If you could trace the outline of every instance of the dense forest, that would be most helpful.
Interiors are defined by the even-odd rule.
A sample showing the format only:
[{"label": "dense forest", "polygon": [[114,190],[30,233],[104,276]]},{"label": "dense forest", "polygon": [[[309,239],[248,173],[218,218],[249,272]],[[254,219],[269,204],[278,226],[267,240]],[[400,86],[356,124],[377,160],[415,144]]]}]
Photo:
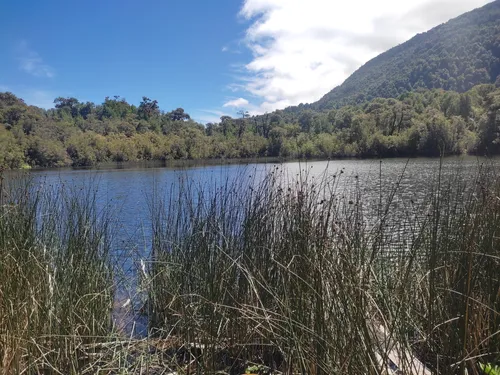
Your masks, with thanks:
[{"label": "dense forest", "polygon": [[[464,92],[479,84],[488,83],[495,83],[496,78],[500,73],[500,1],[496,0],[482,7],[455,18],[424,33],[417,35],[408,41],[381,54],[368,62],[351,75],[343,84],[335,88],[316,103],[309,105],[310,109],[321,110],[362,103],[378,97],[396,98],[405,93],[420,88],[432,89],[436,88]],[[292,111],[301,109],[297,107],[290,107]]]},{"label": "dense forest", "polygon": [[470,153],[491,155],[500,153],[500,0],[497,0],[415,37],[368,62],[346,80],[316,103],[291,107],[268,114],[250,117],[243,109],[236,118],[222,116],[219,123],[198,124],[181,107],[169,112],[161,111],[157,101],[144,97],[138,107],[117,96],[107,98],[100,104],[59,97],[54,100],[55,108],[47,110],[28,105],[11,93],[0,93],[0,168],[79,166],[87,166],[109,161],[123,161],[260,157],[309,158],[429,156]]},{"label": "dense forest", "polygon": [[28,105],[11,93],[0,93],[0,166],[4,168],[76,166],[87,166],[108,161],[122,161],[257,157],[266,156],[294,158],[429,156],[469,153],[492,154],[500,153],[500,87],[490,84],[477,85],[465,93],[435,89],[431,90],[421,89],[403,95],[396,99],[378,98],[363,104],[322,111],[305,110],[300,112],[279,111],[263,116],[250,117],[242,110],[240,118],[222,117],[220,123],[203,125],[196,122],[181,108],[166,112],[161,111],[157,101],[145,97],[138,107],[119,97],[107,98],[99,105],[89,102],[83,103],[74,98],[56,98],[54,109],[46,110]]}]

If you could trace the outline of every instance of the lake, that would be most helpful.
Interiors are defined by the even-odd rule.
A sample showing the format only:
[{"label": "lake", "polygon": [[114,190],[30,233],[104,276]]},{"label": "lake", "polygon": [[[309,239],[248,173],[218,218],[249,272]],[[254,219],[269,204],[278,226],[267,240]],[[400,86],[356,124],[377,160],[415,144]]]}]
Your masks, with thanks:
[{"label": "lake", "polygon": [[[146,318],[136,313],[144,302],[144,296],[137,283],[141,260],[147,259],[150,250],[151,230],[150,208],[155,199],[175,193],[180,179],[191,179],[203,186],[214,186],[223,182],[248,179],[250,183],[257,184],[268,171],[278,169],[285,173],[289,180],[307,174],[313,178],[321,177],[325,173],[331,176],[338,176],[338,191],[342,194],[352,194],[356,186],[363,199],[367,211],[376,210],[381,196],[383,202],[395,188],[399,184],[393,199],[395,205],[404,208],[422,203],[426,193],[432,185],[436,183],[439,175],[440,160],[433,158],[416,158],[418,159],[347,160],[274,163],[260,163],[205,165],[200,166],[192,163],[178,164],[174,167],[142,166],[122,165],[118,168],[79,169],[35,170],[28,172],[37,184],[48,186],[68,185],[76,188],[96,184],[98,206],[111,209],[115,230],[113,245],[114,262],[119,286],[116,314],[126,331],[141,334],[145,332],[147,324]],[[454,179],[470,179],[482,164],[500,166],[500,159],[483,159],[472,157],[443,158],[441,177],[444,182]],[[127,304],[127,310],[119,307]],[[7,176],[19,172],[10,172]]]}]

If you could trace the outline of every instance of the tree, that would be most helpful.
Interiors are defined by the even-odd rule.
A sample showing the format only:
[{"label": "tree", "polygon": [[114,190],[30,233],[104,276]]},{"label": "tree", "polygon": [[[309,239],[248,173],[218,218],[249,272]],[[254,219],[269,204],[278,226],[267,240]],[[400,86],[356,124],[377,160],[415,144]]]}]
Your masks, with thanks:
[{"label": "tree", "polygon": [[500,152],[500,89],[489,95],[487,97],[486,103],[488,107],[487,113],[483,115],[480,121],[479,132],[479,151],[490,154],[495,154]]},{"label": "tree", "polygon": [[113,100],[108,97],[105,98],[104,103],[96,109],[99,118],[102,120],[107,118],[112,119],[121,118],[119,119],[124,119],[130,114],[136,113],[136,108],[128,103],[126,102],[125,98],[121,98],[115,95]]},{"label": "tree", "polygon": [[89,115],[93,112],[95,108],[95,104],[91,102],[87,102],[87,103],[81,105],[79,111],[79,112],[82,117],[82,118],[87,119]]},{"label": "tree", "polygon": [[25,105],[24,100],[23,100],[14,95],[13,93],[9,92],[3,92],[5,93],[0,93],[0,108],[4,107],[5,106],[12,106],[17,104],[21,105]]},{"label": "tree", "polygon": [[55,108],[56,108],[60,110],[66,110],[71,116],[71,117],[75,118],[78,116],[79,112],[79,101],[75,98],[71,98],[73,97],[67,98],[59,97],[54,100]]},{"label": "tree", "polygon": [[160,112],[157,101],[144,97],[138,109],[118,96],[108,97],[98,106],[91,102],[82,103],[74,98],[55,98],[55,109],[46,110],[27,105],[13,94],[0,92],[0,127],[1,133],[0,158],[4,167],[17,168],[24,162],[38,166],[86,165],[108,160],[120,161],[149,159],[160,160],[171,158],[237,157],[270,155],[308,157],[353,156],[374,157],[409,156],[470,153],[500,154],[500,88],[492,84],[482,84],[462,94],[438,89],[418,89],[395,98],[376,98],[367,103],[320,111],[306,105],[250,117],[245,109],[238,111],[238,117],[222,116],[218,124],[210,123],[205,126],[197,123],[180,107],[170,112]]},{"label": "tree", "polygon": [[350,127],[352,123],[353,117],[353,108],[350,106],[346,107],[344,107],[337,111],[335,119],[335,128],[340,129],[345,129]]},{"label": "tree", "polygon": [[6,110],[3,114],[3,121],[7,123],[7,124],[14,125],[18,123],[21,119],[23,115],[26,111],[24,107],[18,106],[13,106]]},{"label": "tree", "polygon": [[17,168],[21,167],[24,162],[24,153],[20,145],[17,144],[14,134],[12,132],[8,131],[2,126],[0,124],[0,168]]},{"label": "tree", "polygon": [[152,100],[149,98],[144,96],[139,106],[138,112],[140,117],[146,120],[148,120],[155,116],[159,116],[160,112],[157,100]]},{"label": "tree", "polygon": [[169,118],[173,121],[186,121],[191,119],[190,115],[185,112],[183,108],[178,108],[168,113]]},{"label": "tree", "polygon": [[220,118],[221,122],[221,126],[223,134],[225,137],[229,134],[231,129],[233,126],[233,119],[229,116],[223,116]]},{"label": "tree", "polygon": [[237,127],[238,138],[241,138],[245,132],[246,130],[246,121],[242,118],[243,119],[236,119]]},{"label": "tree", "polygon": [[216,124],[212,123],[207,123],[205,127],[205,132],[207,136],[213,136],[216,128]]},{"label": "tree", "polygon": [[313,122],[313,115],[312,111],[308,110],[305,110],[301,115],[299,119],[299,123],[302,129],[302,131],[307,133],[310,132]]},{"label": "tree", "polygon": [[250,115],[248,111],[243,109],[237,112],[237,114],[241,116],[242,119],[245,119],[250,117]]},{"label": "tree", "polygon": [[453,136],[450,130],[450,127],[446,118],[443,114],[433,110],[430,110],[426,118],[426,127],[424,128],[424,132],[420,140],[419,151],[422,155],[431,156],[437,156],[449,154],[453,148],[451,140],[452,140]]},{"label": "tree", "polygon": [[282,117],[277,113],[273,113],[270,118],[270,121],[271,125],[276,126],[278,126],[282,121]]},{"label": "tree", "polygon": [[281,152],[281,149],[285,141],[286,135],[286,130],[280,127],[274,127],[270,132],[270,137],[269,152],[270,156],[279,156]]}]

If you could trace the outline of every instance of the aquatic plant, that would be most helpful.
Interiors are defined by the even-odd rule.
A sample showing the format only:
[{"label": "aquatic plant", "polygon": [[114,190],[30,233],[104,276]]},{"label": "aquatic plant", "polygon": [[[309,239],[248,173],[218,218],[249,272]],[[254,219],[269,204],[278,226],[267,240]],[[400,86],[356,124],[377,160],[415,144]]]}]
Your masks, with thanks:
[{"label": "aquatic plant", "polygon": [[377,202],[370,202],[363,196],[357,179],[349,185],[339,183],[339,177],[326,173],[314,178],[306,171],[291,179],[281,170],[275,169],[257,183],[241,186],[241,179],[226,181],[214,188],[182,180],[178,193],[154,206],[154,240],[150,292],[150,328],[161,338],[175,338],[184,344],[202,348],[205,355],[193,357],[191,365],[204,373],[221,370],[236,374],[244,372],[246,363],[265,366],[272,372],[319,374],[378,373],[384,372],[456,374],[475,370],[477,360],[498,360],[500,321],[500,243],[500,183],[491,170],[485,168],[472,180],[463,182],[459,175],[445,181],[437,170],[434,186],[426,194],[425,201],[402,214],[396,205],[402,198],[398,196],[398,183]]}]

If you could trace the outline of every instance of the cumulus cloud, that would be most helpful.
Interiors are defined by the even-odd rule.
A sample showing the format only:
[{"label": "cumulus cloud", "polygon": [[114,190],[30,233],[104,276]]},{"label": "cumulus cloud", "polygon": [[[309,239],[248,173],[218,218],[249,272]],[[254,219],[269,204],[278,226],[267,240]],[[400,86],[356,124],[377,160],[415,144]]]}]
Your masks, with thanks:
[{"label": "cumulus cloud", "polygon": [[[421,32],[425,31],[464,12],[486,4],[492,0],[378,0],[351,0],[347,1],[331,0],[245,0],[239,14],[251,24],[246,31],[245,43],[252,53],[252,59],[244,66],[244,72],[231,87],[236,87],[257,99],[260,112],[270,111],[296,104],[316,101],[333,88],[343,82],[351,73],[373,57]],[[240,98],[223,105],[242,103],[246,99]]]},{"label": "cumulus cloud", "polygon": [[247,99],[241,98],[236,98],[238,99],[230,100],[223,104],[223,107],[233,107],[238,108],[242,107],[247,106],[249,105],[249,101]]},{"label": "cumulus cloud", "polygon": [[20,69],[36,77],[40,77],[53,78],[55,75],[55,70],[49,65],[45,64],[43,60],[37,52],[31,49],[26,41],[21,41],[18,46],[17,51]]}]

